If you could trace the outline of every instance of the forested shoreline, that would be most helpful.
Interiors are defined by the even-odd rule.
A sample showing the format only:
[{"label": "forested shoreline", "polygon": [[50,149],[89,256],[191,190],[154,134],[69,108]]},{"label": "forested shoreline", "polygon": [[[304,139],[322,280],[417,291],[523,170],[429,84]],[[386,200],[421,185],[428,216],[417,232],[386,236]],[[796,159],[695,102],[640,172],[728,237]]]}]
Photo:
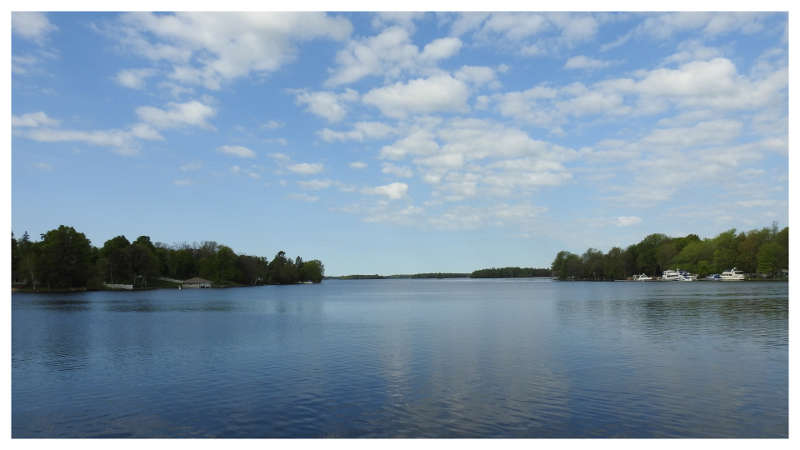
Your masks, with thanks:
[{"label": "forested shoreline", "polygon": [[592,247],[581,255],[565,251],[559,252],[552,264],[553,276],[561,280],[612,280],[623,279],[642,273],[653,276],[660,276],[664,270],[678,268],[697,274],[701,277],[729,270],[734,267],[756,278],[765,279],[785,279],[789,266],[789,234],[788,226],[779,231],[776,223],[771,226],[738,233],[733,228],[712,238],[700,239],[695,233],[682,237],[669,237],[664,234],[651,234],[638,243],[625,248],[615,247],[605,253]]},{"label": "forested shoreline", "polygon": [[301,257],[289,258],[284,251],[279,251],[271,261],[265,257],[236,254],[231,248],[212,241],[190,244],[169,245],[159,242],[153,243],[149,236],[140,236],[131,243],[123,234],[107,240],[102,247],[94,247],[85,235],[68,226],[62,225],[41,235],[41,241],[32,241],[26,231],[19,240],[12,235],[12,286],[16,288],[42,290],[105,289],[106,283],[132,285],[136,288],[175,287],[175,284],[164,279],[183,280],[197,277],[209,280],[216,286],[248,286],[268,284],[291,284],[303,282],[320,283],[324,276],[324,266],[320,260],[303,261]]},{"label": "forested shoreline", "polygon": [[456,278],[510,278],[533,277],[551,277],[551,270],[547,268],[513,267],[504,267],[502,268],[491,268],[481,269],[468,273],[455,273],[443,272],[387,275],[372,274],[374,275],[357,274],[333,277],[326,277],[332,279],[354,280],[377,279],[433,279]]}]

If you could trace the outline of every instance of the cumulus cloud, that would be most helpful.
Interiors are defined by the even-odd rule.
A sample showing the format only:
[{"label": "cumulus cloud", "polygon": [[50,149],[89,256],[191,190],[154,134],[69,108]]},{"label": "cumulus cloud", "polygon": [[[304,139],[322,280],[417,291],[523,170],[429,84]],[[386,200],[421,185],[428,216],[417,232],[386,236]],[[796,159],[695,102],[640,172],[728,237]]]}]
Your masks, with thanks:
[{"label": "cumulus cloud", "polygon": [[212,128],[212,126],[206,121],[216,115],[216,110],[212,107],[196,100],[183,103],[168,103],[165,109],[149,106],[143,106],[136,109],[136,112],[140,119],[156,128],[165,129],[189,126],[196,126],[206,128]]},{"label": "cumulus cloud", "polygon": [[408,114],[420,113],[424,114],[443,111],[466,111],[468,108],[466,103],[469,96],[469,89],[463,82],[445,74],[411,80],[406,83],[400,82],[387,86],[371,90],[363,96],[363,102],[376,107],[386,116],[394,118],[405,118]]},{"label": "cumulus cloud", "polygon": [[224,145],[217,148],[218,151],[222,153],[242,158],[256,158],[256,153],[252,150],[244,146],[228,145]]},{"label": "cumulus cloud", "polygon": [[363,189],[362,193],[374,195],[379,195],[386,196],[388,199],[395,200],[403,198],[407,195],[408,187],[407,183],[395,182],[390,184]]},{"label": "cumulus cloud", "polygon": [[381,172],[385,174],[393,175],[405,178],[409,178],[413,176],[413,172],[410,167],[404,166],[399,166],[389,163],[384,163]]},{"label": "cumulus cloud", "polygon": [[310,92],[306,90],[301,90],[295,91],[296,95],[295,100],[298,105],[307,105],[307,110],[316,115],[324,118],[330,122],[337,122],[342,120],[347,114],[347,109],[344,104],[348,102],[353,102],[358,100],[358,93],[351,89],[346,89],[343,93],[337,94],[333,92],[326,91]]},{"label": "cumulus cloud", "polygon": [[203,86],[209,89],[219,89],[224,82],[253,74],[262,75],[275,71],[296,57],[296,43],[320,38],[325,39],[342,40],[348,37],[353,27],[346,18],[313,12],[292,13],[282,12],[180,12],[171,14],[129,13],[122,16],[120,23],[109,29],[108,34],[119,39],[126,48],[139,55],[157,62],[164,62],[172,68],[169,77],[178,82]]},{"label": "cumulus cloud", "polygon": [[309,190],[322,190],[330,187],[335,183],[331,180],[325,179],[311,179],[313,180],[301,181],[296,182],[301,188]]},{"label": "cumulus cloud", "polygon": [[138,154],[139,150],[136,147],[130,132],[123,130],[96,130],[90,131],[38,128],[30,130],[24,136],[35,141],[51,143],[60,142],[80,142],[96,146],[109,147],[116,153],[127,156]]},{"label": "cumulus cloud", "polygon": [[16,131],[16,135],[39,142],[55,143],[60,142],[79,142],[95,146],[109,147],[116,153],[127,156],[139,154],[137,140],[160,140],[164,138],[147,124],[135,124],[128,129],[86,130],[74,130],[58,128],[60,121],[50,117],[44,112],[22,114],[21,116],[12,116],[12,126]]},{"label": "cumulus cloud", "polygon": [[451,57],[458,52],[462,44],[458,38],[450,37],[437,39],[427,44],[421,52],[418,47],[411,42],[409,31],[402,27],[394,26],[384,30],[378,35],[358,40],[350,41],[346,48],[337,53],[336,57],[337,67],[333,69],[330,78],[325,82],[329,87],[352,83],[368,76],[382,76],[390,78],[396,78],[403,74],[417,74],[435,67],[438,61]]},{"label": "cumulus cloud", "polygon": [[31,40],[41,44],[51,32],[58,28],[49,21],[46,14],[41,12],[12,12],[12,33],[18,37]]},{"label": "cumulus cloud", "polygon": [[381,122],[371,121],[365,122],[357,122],[353,125],[353,129],[349,131],[336,131],[325,128],[318,133],[322,139],[327,142],[342,141],[355,141],[362,142],[369,139],[380,139],[396,133],[396,129]]},{"label": "cumulus cloud", "polygon": [[128,69],[118,72],[115,77],[115,81],[122,86],[134,89],[142,89],[145,87],[146,79],[155,75],[156,71],[152,69],[145,68],[143,69]]},{"label": "cumulus cloud", "polygon": [[359,170],[359,169],[363,169],[367,167],[367,164],[363,162],[359,161],[356,161],[349,163],[349,167]]},{"label": "cumulus cloud", "polygon": [[305,193],[292,193],[287,195],[288,198],[301,201],[311,203],[316,202],[320,199],[318,196],[312,195]]},{"label": "cumulus cloud", "polygon": [[717,57],[709,60],[691,61],[674,68],[661,67],[655,69],[637,71],[632,78],[610,78],[588,85],[573,83],[563,86],[541,84],[524,91],[514,91],[496,95],[492,97],[501,115],[556,131],[574,118],[589,116],[617,117],[653,115],[674,108],[684,111],[699,110],[713,111],[718,114],[730,111],[764,108],[777,104],[784,96],[788,83],[786,67],[779,67],[750,78],[738,72],[733,62],[725,58]]},{"label": "cumulus cloud", "polygon": [[637,216],[621,216],[616,218],[616,225],[620,227],[625,227],[635,225],[641,223],[642,219]]},{"label": "cumulus cloud", "polygon": [[493,68],[484,66],[462,66],[454,75],[456,79],[479,86],[490,83],[496,80],[495,70]]},{"label": "cumulus cloud", "polygon": [[761,14],[745,12],[714,13],[700,12],[681,12],[677,13],[662,13],[653,15],[644,20],[636,29],[637,34],[649,36],[656,39],[667,39],[678,33],[698,30],[708,37],[713,37],[734,31],[738,31],[747,34],[755,33],[763,29],[763,23],[765,16]]},{"label": "cumulus cloud", "polygon": [[324,169],[323,165],[319,163],[298,163],[287,166],[288,170],[295,173],[305,175],[311,175],[319,173]]},{"label": "cumulus cloud", "polygon": [[595,37],[601,22],[597,15],[584,13],[537,13],[501,12],[492,14],[464,13],[452,24],[451,33],[456,36],[472,32],[479,42],[491,43],[498,40],[519,49],[520,53],[527,56],[533,56],[556,52],[561,49],[573,47],[580,43],[588,41]]},{"label": "cumulus cloud", "polygon": [[46,113],[39,111],[41,112],[27,113],[20,116],[16,116],[12,115],[12,127],[18,128],[35,127],[53,127],[59,125],[60,121],[52,118],[48,117]]},{"label": "cumulus cloud", "polygon": [[585,69],[583,70],[600,69],[608,67],[613,63],[608,61],[590,58],[583,55],[578,55],[568,59],[564,66],[565,69]]}]

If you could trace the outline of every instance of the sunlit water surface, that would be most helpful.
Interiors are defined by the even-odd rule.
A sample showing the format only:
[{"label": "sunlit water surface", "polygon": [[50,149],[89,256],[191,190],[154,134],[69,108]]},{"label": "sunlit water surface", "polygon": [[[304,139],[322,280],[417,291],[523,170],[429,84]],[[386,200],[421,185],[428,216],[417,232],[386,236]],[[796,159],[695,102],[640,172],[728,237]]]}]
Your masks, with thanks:
[{"label": "sunlit water surface", "polygon": [[218,290],[172,290],[12,295],[12,437],[787,437],[788,431],[788,285],[784,283],[563,283],[540,279],[454,280],[402,280],[326,281],[319,285],[272,286]]}]

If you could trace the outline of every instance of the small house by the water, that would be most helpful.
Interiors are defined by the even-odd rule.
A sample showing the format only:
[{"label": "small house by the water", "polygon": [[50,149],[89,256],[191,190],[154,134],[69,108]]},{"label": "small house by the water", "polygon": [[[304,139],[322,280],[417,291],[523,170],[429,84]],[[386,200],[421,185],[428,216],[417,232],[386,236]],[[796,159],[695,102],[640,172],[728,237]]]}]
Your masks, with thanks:
[{"label": "small house by the water", "polygon": [[185,288],[212,288],[212,282],[208,280],[201,278],[197,277],[193,277],[184,281],[182,285]]}]

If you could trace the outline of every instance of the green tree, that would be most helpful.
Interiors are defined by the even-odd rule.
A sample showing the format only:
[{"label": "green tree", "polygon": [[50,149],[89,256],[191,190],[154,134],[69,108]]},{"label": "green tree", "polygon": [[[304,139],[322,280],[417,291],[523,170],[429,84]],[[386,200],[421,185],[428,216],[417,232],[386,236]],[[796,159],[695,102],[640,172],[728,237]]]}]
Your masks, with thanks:
[{"label": "green tree", "polygon": [[761,246],[758,252],[757,261],[758,259],[758,272],[766,275],[773,276],[780,270],[779,263],[780,263],[781,251],[780,245],[776,242],[770,241]]},{"label": "green tree", "polygon": [[310,261],[302,262],[302,271],[304,275],[302,281],[310,281],[314,283],[320,283],[324,277],[324,266],[321,261],[315,259]]},{"label": "green tree", "polygon": [[57,289],[79,287],[85,287],[89,278],[91,245],[89,241],[83,233],[78,232],[73,228],[62,225],[42,235],[40,264],[44,282],[48,287]]},{"label": "green tree", "polygon": [[625,263],[622,249],[618,247],[613,247],[604,258],[604,278],[610,280],[622,279],[626,277],[625,272]]},{"label": "green tree", "polygon": [[129,247],[128,252],[134,284],[142,283],[144,287],[148,287],[148,281],[156,277],[159,272],[159,261],[155,251],[156,249],[148,236],[140,236]]},{"label": "green tree", "polygon": [[714,248],[715,247],[713,259],[715,270],[717,273],[730,269],[736,265],[738,253],[737,248],[739,243],[736,238],[736,229],[732,229],[722,233],[712,240]]},{"label": "green tree", "polygon": [[110,283],[129,283],[133,281],[133,274],[131,266],[130,251],[131,244],[125,236],[121,235],[113,238],[105,242],[101,250],[101,256],[108,262],[108,279]]},{"label": "green tree", "polygon": [[18,274],[19,268],[20,254],[18,249],[17,242],[12,231],[11,240],[11,270],[12,284],[18,280]]}]

